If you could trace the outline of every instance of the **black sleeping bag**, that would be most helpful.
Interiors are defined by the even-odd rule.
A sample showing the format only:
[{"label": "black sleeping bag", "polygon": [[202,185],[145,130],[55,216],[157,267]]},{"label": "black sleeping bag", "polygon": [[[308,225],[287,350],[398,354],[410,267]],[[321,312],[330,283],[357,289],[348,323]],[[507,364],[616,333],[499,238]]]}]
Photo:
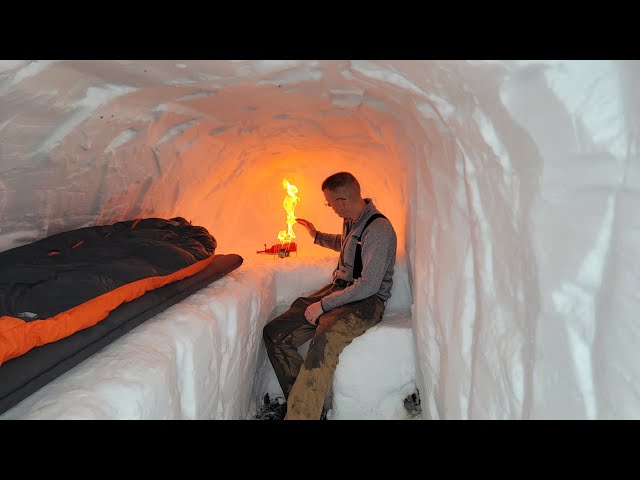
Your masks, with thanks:
[{"label": "black sleeping bag", "polygon": [[107,225],[83,228],[54,235],[35,242],[0,253],[0,413],[137,325],[241,265],[243,258],[235,254],[215,255],[216,240],[204,227],[194,226],[181,217],[169,219],[151,218],[125,221]]}]

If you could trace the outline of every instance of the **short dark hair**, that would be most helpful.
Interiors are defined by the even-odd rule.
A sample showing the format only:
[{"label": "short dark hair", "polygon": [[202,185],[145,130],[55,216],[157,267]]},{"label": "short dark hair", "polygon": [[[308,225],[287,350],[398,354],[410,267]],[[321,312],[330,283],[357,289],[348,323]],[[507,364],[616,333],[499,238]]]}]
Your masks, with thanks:
[{"label": "short dark hair", "polygon": [[355,191],[359,196],[361,193],[360,185],[355,176],[348,172],[338,172],[326,178],[323,182],[321,187],[322,191],[327,190],[335,191],[337,189],[342,187],[346,187]]}]

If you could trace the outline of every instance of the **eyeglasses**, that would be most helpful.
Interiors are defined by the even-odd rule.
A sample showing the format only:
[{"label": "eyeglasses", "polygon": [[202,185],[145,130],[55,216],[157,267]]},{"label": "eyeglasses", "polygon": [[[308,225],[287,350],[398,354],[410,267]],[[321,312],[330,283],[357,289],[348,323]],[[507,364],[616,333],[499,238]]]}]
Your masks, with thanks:
[{"label": "eyeglasses", "polygon": [[339,200],[344,200],[342,201],[348,200],[345,198],[339,198],[335,199],[331,202],[324,202],[324,204],[328,207],[332,207],[332,203],[334,203]]}]

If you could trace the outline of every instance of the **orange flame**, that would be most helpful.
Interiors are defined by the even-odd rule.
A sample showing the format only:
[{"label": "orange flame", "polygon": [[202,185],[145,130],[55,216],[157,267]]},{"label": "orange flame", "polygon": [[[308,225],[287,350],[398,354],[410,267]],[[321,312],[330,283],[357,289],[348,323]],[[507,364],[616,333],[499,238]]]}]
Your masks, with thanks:
[{"label": "orange flame", "polygon": [[288,226],[288,230],[279,231],[278,238],[282,244],[291,242],[296,237],[291,226],[296,222],[296,218],[294,214],[295,207],[300,199],[296,194],[298,193],[298,188],[294,185],[290,184],[286,179],[283,179],[282,184],[287,191],[287,195],[284,199],[283,204],[285,210],[287,214],[287,218],[286,222]]}]

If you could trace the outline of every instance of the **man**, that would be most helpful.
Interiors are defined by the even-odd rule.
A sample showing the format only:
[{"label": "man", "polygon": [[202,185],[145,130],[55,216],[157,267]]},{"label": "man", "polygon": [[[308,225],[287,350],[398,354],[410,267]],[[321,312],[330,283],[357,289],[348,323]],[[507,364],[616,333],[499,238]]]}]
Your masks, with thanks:
[{"label": "man", "polygon": [[[338,265],[333,274],[333,282],[308,296],[296,299],[288,310],[268,323],[262,331],[268,355],[287,401],[287,413],[284,419],[320,419],[325,399],[330,389],[340,353],[354,339],[379,322],[384,312],[386,302],[391,296],[392,279],[396,256],[397,238],[391,222],[378,211],[370,198],[362,199],[360,186],[356,178],[348,172],[339,172],[328,177],[321,185],[326,202],[343,221],[342,234],[321,233],[307,220],[298,217],[297,222],[306,228],[317,244],[340,252]],[[309,350],[304,360],[296,349],[311,339]]]}]

